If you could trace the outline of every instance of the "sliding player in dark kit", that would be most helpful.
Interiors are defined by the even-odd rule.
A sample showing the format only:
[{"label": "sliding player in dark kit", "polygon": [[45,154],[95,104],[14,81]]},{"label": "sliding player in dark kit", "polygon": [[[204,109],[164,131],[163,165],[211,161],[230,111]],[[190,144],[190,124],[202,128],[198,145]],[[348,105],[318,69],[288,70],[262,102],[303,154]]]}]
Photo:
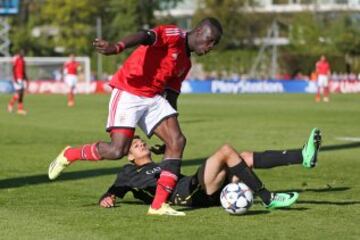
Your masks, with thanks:
[{"label": "sliding player in dark kit", "polygon": [[[230,144],[225,144],[221,147],[202,164],[193,176],[181,176],[169,199],[171,204],[193,207],[204,207],[220,205],[220,200],[219,195],[223,187],[230,182],[236,182],[240,180],[249,186],[261,199],[266,207],[269,209],[288,207],[294,203],[298,197],[298,193],[294,192],[288,193],[276,193],[270,192],[252,170],[252,168],[270,168],[280,166],[285,166],[295,164],[302,164],[306,168],[310,168],[315,167],[318,152],[321,142],[321,137],[319,129],[313,129],[307,142],[302,150],[276,151],[254,152],[244,152],[238,153]],[[156,183],[161,171],[162,163],[158,164],[151,161],[151,154],[145,142],[139,138],[135,138],[133,141],[129,151],[128,158],[131,163],[124,166],[119,172],[117,178],[114,183],[100,199],[99,205],[106,208],[115,206],[116,198],[123,198],[127,192],[132,192],[135,198],[139,199],[146,203],[151,202],[155,193]],[[153,212],[149,211],[148,214],[152,215],[172,215],[179,216],[181,212],[173,211]]]}]

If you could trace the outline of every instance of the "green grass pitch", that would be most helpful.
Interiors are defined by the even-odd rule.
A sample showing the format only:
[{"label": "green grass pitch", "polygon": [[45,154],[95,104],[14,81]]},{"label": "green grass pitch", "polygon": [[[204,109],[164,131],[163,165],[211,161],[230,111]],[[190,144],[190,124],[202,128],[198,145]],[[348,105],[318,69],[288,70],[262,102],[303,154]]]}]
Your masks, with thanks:
[{"label": "green grass pitch", "polygon": [[[55,95],[27,95],[25,105],[29,112],[27,116],[6,113],[6,104],[11,95],[0,95],[0,239],[69,239],[250,239],[360,239],[360,207],[360,94],[333,95],[330,103],[314,103],[312,95],[261,94],[257,95],[182,95],[179,100],[180,123],[188,141],[184,155],[183,173],[192,174],[200,164],[202,159],[210,154],[224,142],[232,143],[239,150],[291,149],[302,147],[312,127],[320,127],[323,135],[323,144],[317,168],[310,170],[297,166],[293,166],[256,171],[268,188],[275,191],[294,190],[300,192],[299,202],[289,209],[268,211],[257,201],[247,214],[242,216],[231,216],[219,207],[204,209],[186,209],[187,217],[146,217],[148,206],[140,204],[130,194],[115,209],[102,209],[97,206],[97,200],[114,180],[116,170],[127,161],[79,162],[71,166],[53,183],[46,178],[48,165],[64,146],[95,142],[99,140],[108,140],[108,135],[104,132],[109,95],[78,95],[76,108],[67,108],[65,96]],[[160,142],[156,138],[149,140],[152,144]],[[339,139],[349,136],[353,141]]]}]

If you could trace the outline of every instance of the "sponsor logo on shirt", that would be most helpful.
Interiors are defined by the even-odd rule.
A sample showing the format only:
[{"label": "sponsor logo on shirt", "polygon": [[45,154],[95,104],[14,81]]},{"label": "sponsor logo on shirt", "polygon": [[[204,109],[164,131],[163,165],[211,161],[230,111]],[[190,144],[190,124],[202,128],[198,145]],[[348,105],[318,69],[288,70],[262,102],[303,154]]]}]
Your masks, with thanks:
[{"label": "sponsor logo on shirt", "polygon": [[146,171],[145,173],[148,175],[155,174],[161,172],[161,168],[159,167],[153,167],[155,168]]}]

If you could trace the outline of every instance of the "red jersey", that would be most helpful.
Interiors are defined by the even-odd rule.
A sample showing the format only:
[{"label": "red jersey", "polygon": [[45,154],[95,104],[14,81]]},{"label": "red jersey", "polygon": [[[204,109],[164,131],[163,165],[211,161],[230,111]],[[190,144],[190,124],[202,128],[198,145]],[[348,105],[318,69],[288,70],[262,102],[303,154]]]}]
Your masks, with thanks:
[{"label": "red jersey", "polygon": [[321,60],[316,63],[316,70],[317,74],[322,75],[328,75],[330,72],[330,66],[328,62],[326,60],[322,61]]},{"label": "red jersey", "polygon": [[12,60],[13,68],[13,75],[14,81],[17,81],[17,79],[24,79],[26,78],[25,67],[25,62],[23,56],[19,55],[15,55]]},{"label": "red jersey", "polygon": [[147,97],[152,97],[163,92],[166,87],[174,90],[180,92],[182,82],[185,78],[191,67],[190,57],[187,51],[186,42],[186,32],[173,25],[162,25],[151,30],[156,34],[156,41],[151,45],[141,45],[134,51],[124,63],[122,67],[116,72],[110,82],[111,86],[131,93],[135,95]]},{"label": "red jersey", "polygon": [[80,64],[76,61],[70,61],[72,60],[65,62],[64,65],[64,69],[66,74],[77,75],[77,71]]}]

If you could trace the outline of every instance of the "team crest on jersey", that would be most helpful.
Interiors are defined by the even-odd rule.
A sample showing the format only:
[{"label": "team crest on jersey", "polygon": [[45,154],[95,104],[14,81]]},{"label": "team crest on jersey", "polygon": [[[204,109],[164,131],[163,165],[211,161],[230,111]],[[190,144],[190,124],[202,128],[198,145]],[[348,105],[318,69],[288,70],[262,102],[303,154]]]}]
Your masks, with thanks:
[{"label": "team crest on jersey", "polygon": [[172,53],[172,58],[175,60],[177,60],[178,57],[178,53]]}]

